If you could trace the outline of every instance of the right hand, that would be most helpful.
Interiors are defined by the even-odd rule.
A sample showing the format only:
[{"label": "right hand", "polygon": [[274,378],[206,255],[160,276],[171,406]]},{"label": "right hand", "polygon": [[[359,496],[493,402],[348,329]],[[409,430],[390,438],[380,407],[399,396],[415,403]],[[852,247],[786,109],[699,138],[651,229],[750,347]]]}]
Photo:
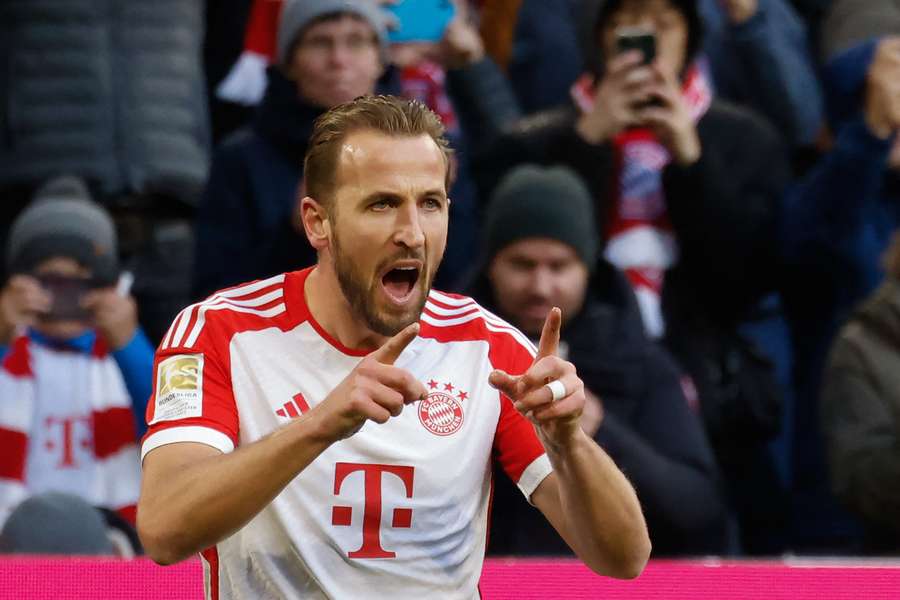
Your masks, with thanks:
[{"label": "right hand", "polygon": [[885,140],[900,129],[900,37],[895,36],[883,40],[879,43],[868,73],[864,112],[867,125],[874,135]]},{"label": "right hand", "polygon": [[49,311],[52,303],[51,295],[45,291],[36,279],[27,275],[16,275],[11,277],[0,293],[0,343],[8,345],[18,329],[33,325],[41,315]]},{"label": "right hand", "polygon": [[402,352],[418,335],[419,325],[415,323],[408,326],[389,340],[381,347],[365,357],[325,399],[318,408],[324,435],[329,440],[336,441],[353,435],[369,420],[382,424],[391,418],[400,415],[405,405],[427,397],[427,389],[408,371],[392,365]]},{"label": "right hand", "polygon": [[652,99],[656,80],[653,70],[650,65],[642,65],[642,54],[638,51],[629,51],[615,56],[607,64],[603,78],[597,87],[595,100],[591,112],[584,114],[578,122],[577,131],[588,143],[597,144],[607,142],[624,129],[640,124],[640,106]]}]

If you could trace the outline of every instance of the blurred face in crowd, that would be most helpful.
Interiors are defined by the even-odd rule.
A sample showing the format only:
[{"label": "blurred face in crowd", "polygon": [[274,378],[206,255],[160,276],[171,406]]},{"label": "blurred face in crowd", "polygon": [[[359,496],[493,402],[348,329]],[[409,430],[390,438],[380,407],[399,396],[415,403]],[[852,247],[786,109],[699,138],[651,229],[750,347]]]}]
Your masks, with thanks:
[{"label": "blurred face in crowd", "polygon": [[374,92],[376,82],[382,70],[376,33],[366,21],[353,15],[340,15],[314,23],[306,28],[295,45],[287,71],[288,78],[296,82],[299,95],[309,103],[322,108],[328,108]]},{"label": "blurred face in crowd", "polygon": [[338,158],[334,197],[329,201],[330,245],[331,259],[343,292],[355,315],[363,320],[373,332],[386,336],[392,336],[419,318],[445,249],[448,227],[449,205],[445,186],[447,162],[441,150],[430,136],[394,137],[370,130],[351,133],[342,145]]},{"label": "blurred face in crowd", "polygon": [[506,246],[495,256],[490,265],[488,275],[499,310],[527,335],[538,338],[547,315],[554,305],[561,309],[565,321],[577,315],[584,303],[589,277],[588,269],[572,247],[556,240],[544,238],[526,238]]},{"label": "blurred face in crowd", "polygon": [[[87,291],[86,284],[91,280],[91,271],[70,257],[55,257],[43,261],[34,269],[33,274],[50,295],[53,308],[51,313],[63,312],[70,315],[81,312],[79,305],[83,293]],[[83,318],[41,318],[33,328],[48,337],[59,340],[71,339],[84,333],[90,328],[86,311]],[[79,284],[84,281],[85,287]]]},{"label": "blurred face in crowd", "polygon": [[619,8],[612,13],[603,24],[599,34],[604,55],[608,60],[618,52],[617,48],[616,29],[623,27],[639,27],[652,31],[656,38],[656,60],[663,70],[676,78],[681,74],[687,57],[688,37],[689,33],[688,22],[683,13],[668,0],[624,0]]}]

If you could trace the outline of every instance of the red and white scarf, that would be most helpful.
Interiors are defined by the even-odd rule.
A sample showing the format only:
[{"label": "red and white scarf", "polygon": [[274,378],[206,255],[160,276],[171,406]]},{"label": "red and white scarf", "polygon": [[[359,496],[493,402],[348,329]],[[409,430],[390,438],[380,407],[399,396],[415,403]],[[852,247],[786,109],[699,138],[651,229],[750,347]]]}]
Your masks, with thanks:
[{"label": "red and white scarf", "polygon": [[50,348],[22,336],[14,341],[0,368],[0,519],[0,526],[19,503],[30,495],[50,491],[68,492],[80,496],[91,504],[116,510],[133,524],[140,483],[140,465],[131,400],[117,364],[108,354],[102,341],[96,343],[91,354]]},{"label": "red and white scarf", "polygon": [[[605,256],[612,264],[623,270],[634,288],[647,332],[654,337],[661,337],[665,328],[661,310],[661,292],[665,271],[677,262],[679,250],[674,231],[668,215],[662,182],[662,171],[672,158],[650,129],[636,128],[622,131],[612,141],[615,153],[616,176],[612,179],[614,188],[607,222]],[[694,64],[683,79],[682,95],[695,122],[699,121],[709,108],[713,94],[707,78],[699,65]],[[595,95],[595,82],[593,76],[585,74],[572,86],[571,93],[577,107],[583,112],[593,111]]]}]

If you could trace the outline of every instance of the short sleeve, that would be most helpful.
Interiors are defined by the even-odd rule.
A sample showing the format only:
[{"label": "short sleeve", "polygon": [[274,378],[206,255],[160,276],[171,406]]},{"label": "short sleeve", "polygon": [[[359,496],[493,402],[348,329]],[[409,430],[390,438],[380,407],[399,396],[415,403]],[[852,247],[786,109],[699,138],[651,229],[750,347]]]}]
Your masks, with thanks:
[{"label": "short sleeve", "polygon": [[152,450],[163,445],[180,442],[194,442],[206,444],[226,453],[231,452],[238,444],[239,421],[231,382],[227,335],[217,335],[213,327],[206,327],[204,333],[189,347],[167,347],[165,339],[155,356],[153,387],[146,414],[148,430],[142,442],[141,460]]},{"label": "short sleeve", "polygon": [[[500,393],[500,414],[494,439],[494,455],[497,462],[530,502],[531,495],[542,481],[552,472],[551,464],[531,422],[518,412],[509,398]],[[493,367],[514,375],[522,374],[531,366],[534,356],[534,349],[524,337],[521,333],[515,332],[519,335],[501,335],[492,339],[490,359]]]}]

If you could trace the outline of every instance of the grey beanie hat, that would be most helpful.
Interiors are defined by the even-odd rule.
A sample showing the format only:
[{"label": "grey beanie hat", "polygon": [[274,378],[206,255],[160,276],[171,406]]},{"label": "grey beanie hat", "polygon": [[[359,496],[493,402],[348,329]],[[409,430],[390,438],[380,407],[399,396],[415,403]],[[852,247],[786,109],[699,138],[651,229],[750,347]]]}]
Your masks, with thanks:
[{"label": "grey beanie hat", "polygon": [[114,555],[114,549],[107,533],[107,526],[101,512],[77,496],[65,493],[52,492],[27,498],[13,510],[0,533],[0,551],[7,553],[38,554]]},{"label": "grey beanie hat", "polygon": [[593,271],[598,257],[599,241],[596,229],[591,195],[583,181],[570,169],[563,167],[541,167],[533,165],[524,165],[514,169],[505,176],[493,193],[485,215],[484,235],[488,261],[509,244],[525,238],[550,238],[564,243],[574,248],[583,262]]},{"label": "grey beanie hat", "polygon": [[387,25],[390,18],[388,14],[378,6],[374,0],[288,0],[282,8],[279,23],[277,37],[277,56],[278,64],[286,65],[290,58],[290,53],[299,33],[315,19],[329,14],[348,13],[357,15],[368,22],[376,33],[383,53],[386,49],[387,41]]},{"label": "grey beanie hat", "polygon": [[49,181],[36,192],[33,201],[13,222],[8,238],[6,260],[9,273],[29,273],[43,260],[59,256],[70,257],[92,270],[93,276],[99,283],[109,284],[114,282],[118,274],[117,241],[114,225],[110,217],[103,208],[93,202],[83,180],[72,176],[63,176]]},{"label": "grey beanie hat", "polygon": [[900,0],[836,0],[832,5],[823,23],[821,37],[821,49],[823,60],[827,61],[835,55],[855,45],[873,38],[879,38],[891,35],[900,35]]}]

